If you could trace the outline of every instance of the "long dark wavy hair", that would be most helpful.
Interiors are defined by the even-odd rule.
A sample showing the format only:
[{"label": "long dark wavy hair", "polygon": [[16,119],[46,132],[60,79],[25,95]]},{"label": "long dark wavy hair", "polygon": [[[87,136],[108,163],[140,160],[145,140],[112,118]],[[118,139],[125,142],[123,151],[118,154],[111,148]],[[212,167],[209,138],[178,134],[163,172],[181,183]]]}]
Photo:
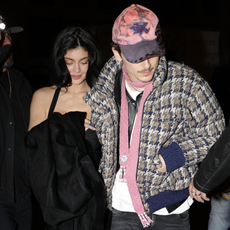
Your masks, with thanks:
[{"label": "long dark wavy hair", "polygon": [[82,47],[86,51],[88,51],[89,61],[89,67],[86,76],[86,80],[89,87],[93,86],[103,66],[104,62],[101,54],[98,49],[98,46],[96,42],[90,34],[90,33],[83,29],[79,27],[67,27],[59,33],[54,43],[50,59],[49,69],[50,73],[50,79],[51,83],[58,87],[64,87],[66,88],[72,85],[72,80],[64,59],[64,57],[68,50],[74,49],[78,47]]}]

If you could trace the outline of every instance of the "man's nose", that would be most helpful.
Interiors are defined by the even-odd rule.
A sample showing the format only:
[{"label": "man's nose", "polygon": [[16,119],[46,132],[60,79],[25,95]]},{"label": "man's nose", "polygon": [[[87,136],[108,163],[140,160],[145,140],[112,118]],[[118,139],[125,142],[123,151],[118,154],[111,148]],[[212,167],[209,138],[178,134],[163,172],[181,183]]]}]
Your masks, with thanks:
[{"label": "man's nose", "polygon": [[147,59],[142,62],[142,66],[145,70],[149,69],[151,65],[149,59]]}]

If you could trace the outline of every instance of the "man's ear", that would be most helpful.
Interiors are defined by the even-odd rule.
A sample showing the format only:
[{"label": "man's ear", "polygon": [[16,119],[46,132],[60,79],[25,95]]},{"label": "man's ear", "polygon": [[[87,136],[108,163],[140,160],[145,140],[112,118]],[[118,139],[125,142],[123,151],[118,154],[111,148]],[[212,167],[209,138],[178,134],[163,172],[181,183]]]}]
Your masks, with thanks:
[{"label": "man's ear", "polygon": [[117,61],[121,62],[122,60],[121,56],[117,50],[116,51],[114,47],[112,47],[112,51]]}]

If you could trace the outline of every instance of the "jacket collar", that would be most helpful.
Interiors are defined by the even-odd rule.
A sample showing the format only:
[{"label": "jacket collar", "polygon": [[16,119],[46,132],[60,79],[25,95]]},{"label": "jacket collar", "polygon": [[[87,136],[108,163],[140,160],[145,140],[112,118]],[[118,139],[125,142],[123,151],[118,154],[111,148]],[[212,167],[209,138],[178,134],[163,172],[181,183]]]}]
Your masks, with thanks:
[{"label": "jacket collar", "polygon": [[[93,94],[94,95],[97,96],[96,97],[100,95],[104,97],[114,97],[115,87],[116,77],[120,74],[122,74],[121,71],[123,63],[116,60],[114,56],[105,64],[105,65],[100,74],[95,85],[91,90],[91,91],[86,94],[85,98],[84,98],[86,102],[89,101]],[[161,56],[159,60],[159,63],[157,68],[154,74],[154,79],[153,88],[154,88],[162,84],[166,78],[167,72],[167,64],[165,56]]]}]

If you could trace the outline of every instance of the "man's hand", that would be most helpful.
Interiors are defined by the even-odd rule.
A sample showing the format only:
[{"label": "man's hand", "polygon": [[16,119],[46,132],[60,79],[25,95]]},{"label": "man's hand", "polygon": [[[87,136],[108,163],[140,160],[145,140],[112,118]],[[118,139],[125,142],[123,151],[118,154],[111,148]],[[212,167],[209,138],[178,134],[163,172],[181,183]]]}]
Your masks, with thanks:
[{"label": "man's hand", "polygon": [[167,171],[165,162],[162,156],[160,155],[159,154],[159,158],[162,164],[162,167],[158,169],[156,169],[160,172],[162,172],[162,173]]},{"label": "man's hand", "polygon": [[211,200],[207,197],[206,193],[201,192],[195,188],[193,182],[193,178],[189,186],[189,193],[192,198],[197,200],[199,202],[204,203],[204,201],[209,201]]}]

